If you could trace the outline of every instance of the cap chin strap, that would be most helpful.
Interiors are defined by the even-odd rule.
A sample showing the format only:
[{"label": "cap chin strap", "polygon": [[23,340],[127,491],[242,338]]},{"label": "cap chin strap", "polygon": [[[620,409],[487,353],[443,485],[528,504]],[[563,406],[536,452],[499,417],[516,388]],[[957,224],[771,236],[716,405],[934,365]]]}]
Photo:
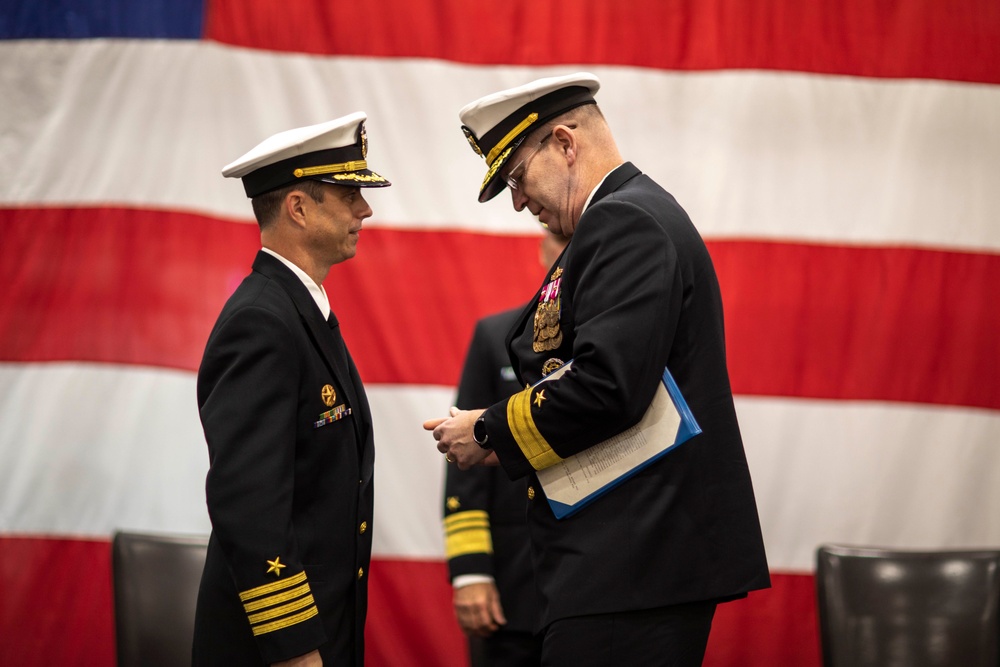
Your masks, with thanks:
[{"label": "cap chin strap", "polygon": [[539,119],[539,113],[531,113],[503,137],[486,156],[486,163],[491,166],[499,154],[506,148],[508,144],[524,130]]},{"label": "cap chin strap", "polygon": [[298,168],[293,171],[293,175],[297,178],[301,178],[318,175],[339,173],[366,170],[367,166],[366,160],[358,160],[341,163],[315,166],[314,167]]}]

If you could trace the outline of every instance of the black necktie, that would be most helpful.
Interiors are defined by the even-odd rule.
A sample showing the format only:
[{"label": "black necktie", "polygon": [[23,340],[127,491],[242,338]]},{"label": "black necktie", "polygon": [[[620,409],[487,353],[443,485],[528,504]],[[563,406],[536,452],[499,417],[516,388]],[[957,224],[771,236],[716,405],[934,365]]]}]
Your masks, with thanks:
[{"label": "black necktie", "polygon": [[[348,355],[346,347],[339,328],[339,323],[332,309],[327,319],[333,341],[334,350],[336,357],[334,361],[338,368],[341,382],[349,384],[343,389],[351,397],[355,397],[359,394],[358,387],[349,371]],[[364,437],[360,423],[361,413],[356,412],[358,408],[353,399],[345,397],[345,401],[355,412],[353,422],[355,431],[358,435],[357,445],[359,450],[359,458],[364,447]]]},{"label": "black necktie", "polygon": [[350,382],[353,386],[353,380],[349,373],[348,357],[345,343],[339,328],[339,323],[332,309],[327,319],[328,325],[331,331],[335,352],[337,356],[335,362],[343,374],[342,382]]}]

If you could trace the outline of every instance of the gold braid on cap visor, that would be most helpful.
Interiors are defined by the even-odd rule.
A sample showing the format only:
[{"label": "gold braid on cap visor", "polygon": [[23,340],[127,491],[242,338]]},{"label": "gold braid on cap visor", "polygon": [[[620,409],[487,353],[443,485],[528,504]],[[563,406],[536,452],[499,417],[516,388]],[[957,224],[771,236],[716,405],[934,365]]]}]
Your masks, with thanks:
[{"label": "gold braid on cap visor", "polygon": [[297,178],[326,174],[331,174],[363,170],[367,169],[367,160],[359,160],[341,163],[302,168],[298,168],[293,171],[293,175]]},{"label": "gold braid on cap visor", "polygon": [[485,177],[480,187],[481,192],[485,188],[499,168],[504,164],[508,155],[514,148],[508,148],[489,168]]}]

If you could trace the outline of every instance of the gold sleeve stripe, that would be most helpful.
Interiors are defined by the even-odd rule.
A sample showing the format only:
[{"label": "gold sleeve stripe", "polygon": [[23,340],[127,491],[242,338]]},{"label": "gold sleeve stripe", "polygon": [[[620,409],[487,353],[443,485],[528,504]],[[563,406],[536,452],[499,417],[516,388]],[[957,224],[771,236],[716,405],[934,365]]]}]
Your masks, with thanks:
[{"label": "gold sleeve stripe", "polygon": [[493,550],[491,534],[487,527],[448,533],[445,542],[446,558],[451,559],[459,556],[477,553],[492,554]]},{"label": "gold sleeve stripe", "polygon": [[248,614],[252,612],[284,602],[301,596],[311,592],[309,584],[307,583],[294,589],[270,596],[244,604],[244,608]]},{"label": "gold sleeve stripe", "polygon": [[244,601],[279,591],[305,582],[307,574],[303,571],[298,574],[288,578],[279,580],[272,583],[253,588],[240,593],[240,600]]},{"label": "gold sleeve stripe", "polygon": [[562,460],[554,451],[537,429],[531,413],[531,399],[532,389],[528,388],[512,396],[507,402],[507,412],[508,424],[512,434],[520,449],[534,469],[540,470],[556,464]]},{"label": "gold sleeve stripe", "polygon": [[446,536],[446,554],[448,558],[474,553],[492,553],[493,549],[489,524],[489,514],[484,510],[469,510],[452,514],[444,518],[443,523]]},{"label": "gold sleeve stripe", "polygon": [[444,518],[443,522],[446,530],[459,529],[457,528],[472,526],[487,526],[489,519],[488,513],[484,510],[468,510],[466,511],[454,513]]},{"label": "gold sleeve stripe", "polygon": [[282,616],[314,604],[314,599],[311,594],[301,598],[293,601],[293,602],[258,613],[249,615],[250,624],[256,624]]},{"label": "gold sleeve stripe", "polygon": [[318,615],[318,610],[314,605],[304,611],[294,615],[265,624],[253,626],[253,632],[254,636],[268,633],[282,629],[302,622]]}]

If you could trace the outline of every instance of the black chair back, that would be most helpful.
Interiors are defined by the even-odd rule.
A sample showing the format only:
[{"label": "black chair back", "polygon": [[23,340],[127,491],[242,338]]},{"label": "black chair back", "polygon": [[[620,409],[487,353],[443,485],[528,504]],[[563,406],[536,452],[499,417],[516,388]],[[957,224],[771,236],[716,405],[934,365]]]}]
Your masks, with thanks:
[{"label": "black chair back", "polygon": [[825,667],[998,667],[1000,661],[1000,550],[919,552],[825,545],[818,548],[816,578],[821,645]]},{"label": "black chair back", "polygon": [[123,667],[178,667],[190,665],[196,602],[209,539],[200,537],[185,537],[116,532],[112,545],[112,565],[118,666]]}]

